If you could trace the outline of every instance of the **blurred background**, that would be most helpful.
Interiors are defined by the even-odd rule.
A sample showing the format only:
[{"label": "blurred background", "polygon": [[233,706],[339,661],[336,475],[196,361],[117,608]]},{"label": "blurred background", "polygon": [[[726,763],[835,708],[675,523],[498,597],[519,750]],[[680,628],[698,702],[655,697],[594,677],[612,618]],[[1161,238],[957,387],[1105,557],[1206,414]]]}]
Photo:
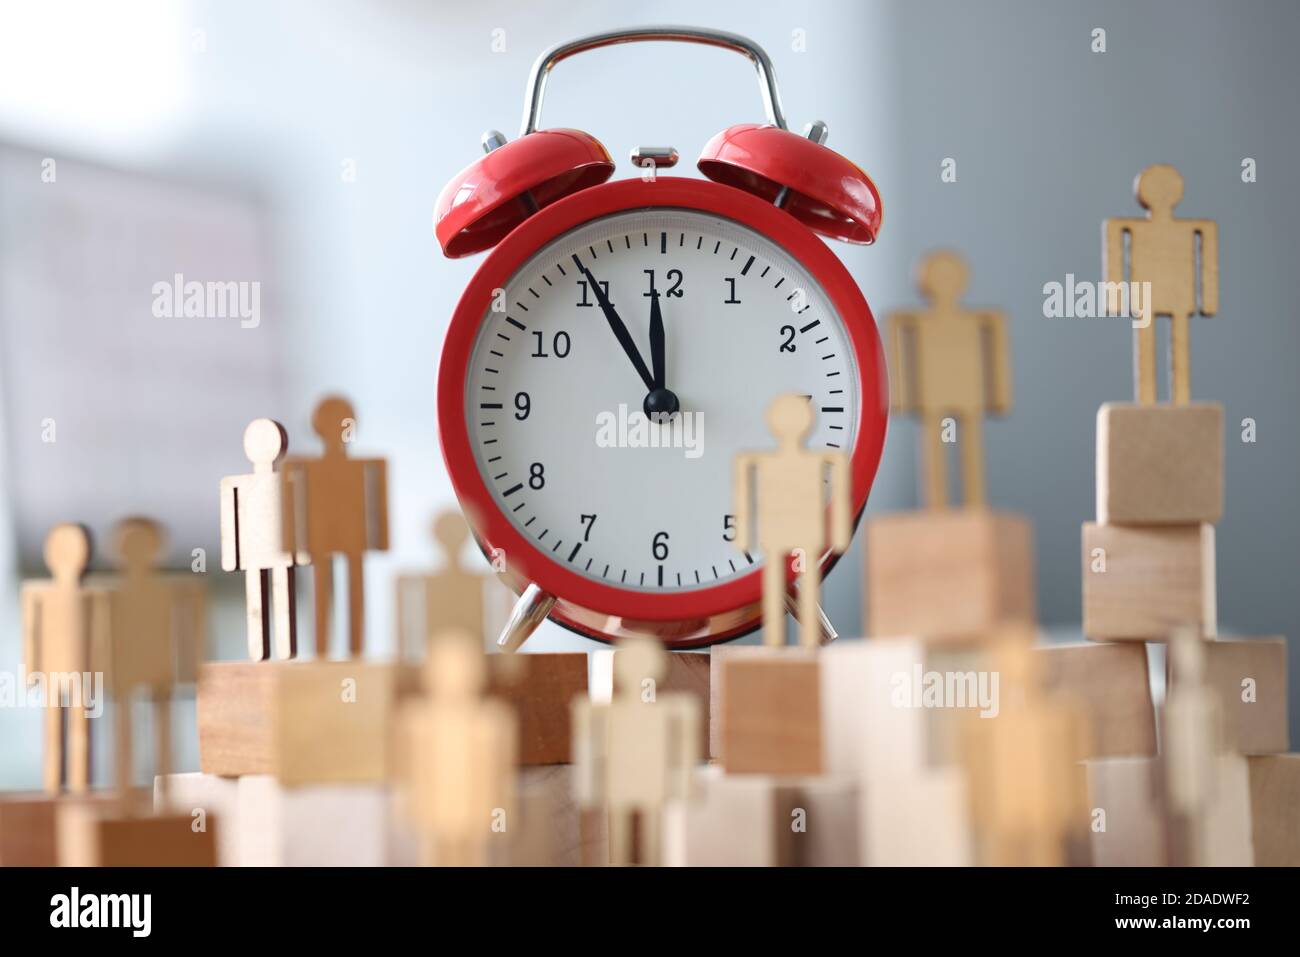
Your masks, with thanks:
[{"label": "blurred background", "polygon": [[[1154,161],[1177,164],[1187,181],[1180,215],[1217,219],[1221,232],[1221,313],[1193,324],[1193,395],[1226,405],[1226,513],[1217,533],[1221,633],[1290,636],[1291,688],[1300,688],[1300,517],[1293,496],[1300,470],[1300,324],[1292,280],[1300,205],[1297,187],[1300,6],[1281,0],[1240,5],[1179,0],[1077,4],[943,0],[753,3],[662,0],[266,2],[4,0],[0,15],[0,672],[16,672],[20,656],[17,582],[44,573],[41,542],[54,521],[85,521],[99,536],[94,568],[106,568],[105,533],[118,517],[143,511],[170,528],[169,565],[184,570],[204,548],[213,607],[211,653],[223,658],[243,655],[242,577],[220,572],[217,491],[220,477],[248,470],[240,439],[248,419],[265,414],[286,423],[293,451],[315,451],[309,411],[324,392],[348,394],[358,411],[357,453],[389,457],[392,551],[368,560],[368,646],[375,655],[393,651],[392,576],[437,562],[428,527],[434,512],[453,503],[436,436],[433,380],[451,308],[480,260],[444,261],[432,234],[433,201],[444,182],[480,154],[479,134],[494,127],[516,136],[528,67],[545,46],[596,30],[666,22],[708,26],[749,35],[771,53],[792,127],[825,119],[833,146],[875,177],[887,209],[880,243],[870,248],[835,246],[878,315],[917,302],[910,270],[926,249],[950,245],[971,262],[970,304],[1002,308],[1010,316],[1016,396],[1013,414],[986,429],[991,501],[1029,515],[1037,529],[1039,617],[1057,638],[1080,636],[1080,522],[1094,518],[1094,416],[1101,401],[1131,399],[1131,333],[1122,323],[1043,318],[1044,283],[1100,278],[1100,220],[1137,214],[1132,177]],[[688,176],[701,146],[722,127],[763,118],[751,68],[736,56],[702,48],[655,44],[602,50],[562,64],[549,87],[543,125],[583,127],[605,143],[628,177],[627,150],[645,143],[676,145]],[[156,317],[154,283],[187,280],[260,283],[259,322]],[[40,713],[0,707],[0,788],[39,785]],[[893,424],[868,513],[916,505],[914,424]],[[861,540],[827,583],[828,610],[843,635],[860,634]],[[530,648],[587,648],[593,644],[549,625]],[[192,722],[179,719],[180,751],[196,767]],[[1257,442],[1238,441],[1244,417],[1257,422]],[[1242,182],[1245,160],[1254,160],[1256,182]]]}]

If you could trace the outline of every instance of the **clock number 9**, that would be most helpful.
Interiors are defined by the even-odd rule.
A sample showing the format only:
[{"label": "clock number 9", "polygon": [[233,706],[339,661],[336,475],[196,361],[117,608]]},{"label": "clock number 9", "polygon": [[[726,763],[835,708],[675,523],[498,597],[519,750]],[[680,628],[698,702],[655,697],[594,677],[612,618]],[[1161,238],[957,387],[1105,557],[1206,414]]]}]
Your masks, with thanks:
[{"label": "clock number 9", "polygon": [[668,540],[670,535],[665,531],[661,531],[655,535],[652,544],[652,556],[658,561],[664,561],[669,556]]},{"label": "clock number 9", "polygon": [[531,402],[529,393],[522,391],[517,393],[514,398],[514,403],[516,410],[514,417],[521,422],[529,417],[531,409]]},{"label": "clock number 9", "polygon": [[541,490],[545,485],[544,465],[539,462],[533,462],[530,467],[530,472],[528,481],[529,487],[535,490]]}]

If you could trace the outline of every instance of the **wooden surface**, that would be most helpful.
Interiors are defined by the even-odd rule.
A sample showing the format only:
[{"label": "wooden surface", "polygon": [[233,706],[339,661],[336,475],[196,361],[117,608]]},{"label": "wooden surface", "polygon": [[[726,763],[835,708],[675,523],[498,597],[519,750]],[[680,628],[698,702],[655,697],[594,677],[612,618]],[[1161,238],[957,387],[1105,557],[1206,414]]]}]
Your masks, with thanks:
[{"label": "wooden surface", "polygon": [[943,419],[950,416],[957,422],[957,442],[961,451],[963,504],[977,507],[985,504],[982,423],[984,414],[1004,414],[1010,409],[1012,390],[1005,314],[996,310],[966,308],[960,304],[970,276],[966,262],[958,253],[942,250],[929,254],[917,267],[917,287],[930,306],[924,310],[892,312],[887,318],[892,412],[918,415],[923,432],[921,447],[923,499],[930,508],[945,508],[948,503],[948,481],[946,471],[946,443],[942,441]]},{"label": "wooden surface", "polygon": [[587,657],[585,653],[520,653],[512,655],[489,655],[489,694],[499,697],[516,711],[519,730],[519,762],[524,766],[570,763],[571,759],[571,701],[588,693]]},{"label": "wooden surface", "polygon": [[1085,762],[1089,791],[1090,816],[1095,817],[1099,810],[1105,813],[1104,826],[1089,824],[1093,865],[1108,867],[1157,867],[1167,863],[1166,821],[1161,802],[1162,787],[1158,759],[1145,757],[1097,758]]},{"label": "wooden surface", "polygon": [[[1173,629],[1187,624],[1207,637],[1216,634],[1215,550],[1213,525],[1168,526],[1127,526],[1083,524],[1082,573],[1083,634],[1093,640],[1165,640]],[[1093,571],[1094,548],[1104,551],[1105,571]]]},{"label": "wooden surface", "polygon": [[719,761],[729,774],[820,775],[823,768],[819,665],[816,653],[801,649],[749,649],[722,658],[718,705],[721,722]]},{"label": "wooden surface", "polygon": [[[1142,327],[1135,329],[1135,390],[1138,403],[1151,404],[1157,400],[1157,340],[1155,320],[1159,316],[1170,316],[1170,397],[1176,405],[1190,402],[1190,317],[1195,314],[1214,315],[1218,310],[1218,225],[1212,220],[1175,218],[1172,212],[1183,196],[1183,178],[1173,166],[1158,164],[1145,168],[1134,182],[1135,199],[1148,211],[1145,217],[1109,219],[1103,224],[1103,268],[1106,282],[1150,282],[1152,301],[1143,308]],[[1124,275],[1126,236],[1129,242],[1129,275]]]},{"label": "wooden surface", "polygon": [[1035,650],[1041,661],[1045,693],[1049,696],[1057,692],[1070,695],[1082,705],[1089,720],[1090,732],[1086,758],[1152,755],[1156,753],[1155,713],[1151,696],[1146,647],[1142,643],[1093,643],[1046,646]]},{"label": "wooden surface", "polygon": [[[1287,650],[1284,638],[1260,638],[1204,642],[1204,680],[1216,697],[1221,718],[1223,740],[1227,748],[1245,754],[1263,754],[1285,752],[1289,746],[1287,688]],[[1182,679],[1174,656],[1169,657],[1169,689],[1180,687]]]},{"label": "wooden surface", "polygon": [[56,825],[60,866],[85,867],[212,867],[217,865],[216,833],[221,824],[213,818],[208,818],[206,831],[194,831],[190,814],[151,816],[123,816],[111,806],[77,803],[60,806]]},{"label": "wooden surface", "polygon": [[217,866],[239,866],[243,863],[240,858],[239,849],[241,831],[239,815],[239,790],[243,779],[217,776],[200,772],[183,772],[170,775],[169,781],[155,780],[153,810],[155,814],[194,815],[194,811],[202,811],[205,819],[221,821],[215,836]]},{"label": "wooden surface", "polygon": [[1247,758],[1250,792],[1255,866],[1295,867],[1300,865],[1300,754],[1254,755]]},{"label": "wooden surface", "polygon": [[1096,483],[1097,522],[1101,524],[1177,524],[1216,523],[1223,514],[1224,442],[1223,407],[1212,402],[1175,405],[1102,404],[1097,416]]},{"label": "wooden surface", "polygon": [[901,512],[874,518],[866,522],[866,618],[869,637],[907,636],[928,639],[976,639],[1004,626],[1035,623],[1034,559],[1033,532],[1027,520],[1014,514],[979,510],[956,510],[939,512]]}]

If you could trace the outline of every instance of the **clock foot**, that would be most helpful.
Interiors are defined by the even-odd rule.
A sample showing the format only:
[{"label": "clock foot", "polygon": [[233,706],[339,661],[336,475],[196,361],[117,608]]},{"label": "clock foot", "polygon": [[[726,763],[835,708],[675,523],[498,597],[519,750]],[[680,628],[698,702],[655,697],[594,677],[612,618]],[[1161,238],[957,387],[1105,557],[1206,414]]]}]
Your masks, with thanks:
[{"label": "clock foot", "polygon": [[[825,647],[839,637],[822,607],[819,604],[818,609],[819,628],[821,633],[820,644]],[[793,592],[788,592],[786,596],[786,610],[798,621],[798,614],[797,595]]]},{"label": "clock foot", "polygon": [[506,624],[497,640],[497,645],[505,652],[516,652],[549,614],[556,601],[554,596],[543,591],[536,584],[529,584],[517,601]]}]

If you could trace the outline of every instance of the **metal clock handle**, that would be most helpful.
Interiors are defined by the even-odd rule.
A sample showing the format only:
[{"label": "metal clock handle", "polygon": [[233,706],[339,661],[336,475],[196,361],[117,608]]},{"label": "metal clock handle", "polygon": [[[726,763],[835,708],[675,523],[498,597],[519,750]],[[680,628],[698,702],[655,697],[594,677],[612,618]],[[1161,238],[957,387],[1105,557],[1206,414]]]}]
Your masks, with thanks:
[{"label": "metal clock handle", "polygon": [[625,29],[598,33],[558,44],[543,52],[534,63],[526,92],[521,137],[537,130],[547,80],[552,69],[559,62],[582,52],[603,47],[630,42],[659,41],[690,43],[719,47],[741,53],[754,64],[758,76],[767,122],[782,129],[787,128],[773,66],[766,52],[751,39],[727,32],[684,26],[661,26]]}]

